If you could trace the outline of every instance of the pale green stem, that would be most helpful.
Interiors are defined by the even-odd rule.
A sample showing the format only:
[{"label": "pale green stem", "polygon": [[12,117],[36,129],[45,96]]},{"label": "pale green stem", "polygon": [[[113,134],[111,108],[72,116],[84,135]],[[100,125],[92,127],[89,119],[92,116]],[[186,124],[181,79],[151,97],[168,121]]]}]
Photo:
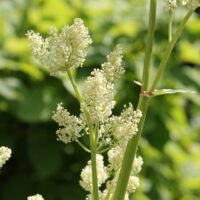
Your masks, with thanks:
[{"label": "pale green stem", "polygon": [[173,11],[169,11],[170,13],[169,14],[169,18],[168,31],[168,41],[170,42],[172,40],[173,34]]},{"label": "pale green stem", "polygon": [[167,47],[167,49],[165,51],[160,64],[155,78],[151,88],[151,91],[154,91],[158,84],[168,61],[171,53],[176,43],[184,28],[187,22],[191,16],[194,10],[192,9],[190,9],[187,13],[186,15],[180,24],[171,41]]},{"label": "pale green stem", "polygon": [[[89,113],[86,109],[83,109],[83,113],[87,122],[87,123],[89,130],[90,145],[91,149],[91,153],[92,171],[92,194],[93,200],[99,200],[98,187],[97,169],[96,160],[96,152],[97,152],[96,148],[96,144],[95,133],[93,129],[93,125],[92,125]],[[80,104],[84,103],[83,99],[74,79],[72,74],[70,70],[69,69],[67,70],[68,76],[69,78],[76,95],[80,103]]]},{"label": "pale green stem", "polygon": [[97,167],[96,159],[97,149],[96,151],[95,136],[93,131],[91,134],[90,132],[90,138],[91,150],[91,154],[92,170],[92,184],[93,190],[92,195],[94,200],[99,200],[98,185]]},{"label": "pale green stem", "polygon": [[82,102],[83,104],[83,99],[80,92],[79,91],[79,90],[74,79],[72,74],[70,70],[69,69],[67,70],[68,76],[69,78],[75,93],[77,98],[78,98],[78,99],[81,105]]},{"label": "pale green stem", "polygon": [[96,147],[98,143],[98,136],[99,138],[98,134],[99,128],[99,123],[96,123],[95,128],[95,143]]},{"label": "pale green stem", "polygon": [[149,22],[148,28],[147,39],[145,51],[145,56],[143,72],[142,81],[142,86],[144,90],[148,90],[149,75],[150,67],[151,58],[153,46],[154,34],[155,30],[156,14],[156,4],[157,4],[156,0],[151,0],[150,5]]},{"label": "pale green stem", "polygon": [[78,145],[86,151],[86,152],[91,153],[90,149],[89,149],[77,139],[76,141]]}]

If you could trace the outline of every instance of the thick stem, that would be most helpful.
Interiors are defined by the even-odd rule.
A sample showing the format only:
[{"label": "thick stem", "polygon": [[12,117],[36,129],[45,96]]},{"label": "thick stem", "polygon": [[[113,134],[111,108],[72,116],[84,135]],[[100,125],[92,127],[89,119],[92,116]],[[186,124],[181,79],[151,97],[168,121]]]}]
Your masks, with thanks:
[{"label": "thick stem", "polygon": [[[138,109],[142,110],[142,114],[143,114],[138,127],[138,131],[137,135],[132,138],[128,143],[125,152],[120,172],[119,177],[113,198],[113,200],[123,200],[125,196],[126,190],[131,172],[132,167],[135,156],[136,153],[139,140],[142,130],[146,115],[146,114],[148,107],[150,98],[147,96],[140,95],[139,103],[138,104]],[[147,43],[145,53],[145,58],[143,71],[142,84],[142,89],[141,93],[148,90],[149,73],[151,57],[153,44],[156,16],[156,7],[157,1],[155,0],[151,0],[150,5],[149,23],[148,28]]]},{"label": "thick stem", "polygon": [[[89,113],[86,109],[83,109],[83,113],[87,122],[87,123],[89,130],[90,145],[91,149],[92,174],[92,194],[93,200],[99,200],[98,189],[98,183],[97,172],[96,157],[96,153],[97,149],[96,144],[95,133],[93,129],[93,125],[92,125]],[[69,78],[76,95],[81,105],[84,101],[74,79],[72,74],[70,70],[69,69],[67,70],[68,76]]]},{"label": "thick stem", "polygon": [[158,82],[159,82],[163,72],[169,59],[169,57],[176,43],[184,28],[187,22],[191,16],[194,10],[192,9],[190,9],[179,26],[173,37],[171,41],[168,45],[166,51],[165,51],[160,64],[155,78],[151,88],[151,91],[154,91],[158,84]]},{"label": "thick stem", "polygon": [[[114,195],[112,199],[115,200],[124,200],[126,190],[131,172],[132,167],[136,153],[138,146],[144,123],[152,94],[152,92],[156,87],[160,79],[162,73],[169,58],[171,52],[185,25],[189,19],[193,12],[193,10],[189,10],[187,14],[179,26],[171,41],[168,46],[167,50],[165,52],[159,68],[155,79],[151,89],[150,91],[145,91],[143,86],[137,108],[141,110],[143,115],[138,126],[138,132],[128,143],[125,152],[121,167],[118,181],[116,186]],[[148,83],[147,77],[148,78],[147,74],[143,76],[143,80],[142,84],[144,87],[144,82]]]},{"label": "thick stem", "polygon": [[154,36],[155,29],[156,15],[156,4],[157,4],[156,0],[151,0],[150,7],[149,21],[148,30],[146,46],[145,53],[144,67],[142,81],[143,85],[142,86],[144,90],[148,90],[149,73],[150,69],[151,56],[152,52]]},{"label": "thick stem", "polygon": [[128,143],[125,152],[121,168],[118,181],[117,184],[113,198],[113,200],[123,200],[125,196],[126,190],[131,172],[132,167],[136,153],[139,141],[143,127],[144,122],[146,117],[146,114],[148,109],[150,98],[151,97],[141,96],[140,97],[138,107],[142,112],[142,117],[138,126],[138,132]]}]

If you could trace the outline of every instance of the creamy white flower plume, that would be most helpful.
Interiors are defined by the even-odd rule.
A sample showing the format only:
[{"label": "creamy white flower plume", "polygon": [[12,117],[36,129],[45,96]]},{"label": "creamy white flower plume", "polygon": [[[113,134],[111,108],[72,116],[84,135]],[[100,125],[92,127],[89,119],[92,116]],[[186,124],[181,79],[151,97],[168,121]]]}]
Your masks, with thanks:
[{"label": "creamy white flower plume", "polygon": [[60,128],[61,129],[58,129],[56,133],[58,137],[59,140],[65,142],[63,143],[68,143],[72,141],[74,141],[78,138],[82,136],[80,133],[81,131],[84,127],[85,126],[81,119],[75,116],[71,115],[70,114],[67,110],[63,108],[62,103],[60,103],[59,105],[58,103],[57,109],[53,114],[52,118],[59,124]]},{"label": "creamy white flower plume", "polygon": [[43,200],[45,199],[41,196],[43,195],[37,194],[32,196],[27,197],[27,200]]},{"label": "creamy white flower plume", "polygon": [[109,82],[113,83],[117,81],[125,71],[123,67],[122,66],[122,51],[119,45],[118,47],[117,45],[116,49],[107,56],[107,63],[106,61],[103,65],[102,63],[102,69],[103,73],[107,80]]},{"label": "creamy white flower plume", "polygon": [[74,69],[78,67],[83,65],[87,53],[86,49],[92,41],[89,34],[88,29],[84,25],[83,21],[81,19],[77,18],[71,26],[65,25],[59,34],[55,28],[51,28],[49,33],[49,37],[45,39],[38,33],[33,32],[35,31],[30,31],[27,33],[28,39],[30,43],[30,47],[34,56],[39,59],[42,64],[48,67],[50,75],[56,76],[60,73],[64,73],[70,68]]},{"label": "creamy white flower plume", "polygon": [[8,161],[11,156],[12,151],[11,150],[10,148],[3,146],[1,147],[0,148],[0,168],[2,168],[2,167],[6,162],[7,161]]},{"label": "creamy white flower plume", "polygon": [[105,76],[103,74],[100,70],[94,70],[91,74],[91,76],[87,78],[84,88],[83,93],[84,104],[80,105],[82,106],[82,110],[84,109],[88,110],[93,124],[94,123],[104,122],[112,113],[112,110],[115,104],[114,98],[115,94],[114,85],[106,80]]},{"label": "creamy white flower plume", "polygon": [[[92,170],[91,161],[88,161],[87,165],[82,169],[81,176],[80,185],[87,191],[92,192]],[[96,155],[97,171],[98,185],[99,187],[105,182],[108,177],[108,175],[106,167],[104,165],[103,156],[99,154]]]}]

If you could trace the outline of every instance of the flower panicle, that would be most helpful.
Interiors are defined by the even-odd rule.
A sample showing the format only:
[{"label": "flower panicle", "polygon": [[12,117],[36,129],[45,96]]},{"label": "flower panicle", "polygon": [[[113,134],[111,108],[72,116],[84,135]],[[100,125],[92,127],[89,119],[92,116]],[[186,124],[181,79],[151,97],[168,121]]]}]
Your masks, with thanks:
[{"label": "flower panicle", "polygon": [[116,49],[107,56],[107,63],[106,61],[103,65],[102,63],[102,71],[108,82],[114,83],[118,81],[124,73],[125,71],[122,65],[122,47],[121,49],[120,45],[117,45]]},{"label": "flower panicle", "polygon": [[[80,105],[81,109],[80,118],[72,115],[63,107],[62,102],[58,104],[56,109],[53,113],[52,119],[59,124],[59,128],[56,133],[59,140],[66,144],[76,140],[80,145],[84,146],[78,139],[88,132],[89,128],[94,129],[97,154],[96,155],[96,162],[98,186],[100,200],[104,200],[108,194],[111,198],[113,194],[112,188],[116,186],[117,181],[122,162],[126,144],[138,131],[138,126],[142,114],[140,110],[134,110],[132,104],[127,105],[119,116],[112,116],[112,111],[115,105],[115,96],[116,94],[115,85],[124,73],[125,71],[122,65],[122,49],[118,45],[115,50],[110,53],[107,57],[107,61],[101,65],[101,69],[94,69],[86,80],[82,92]],[[47,66],[51,75],[56,76],[62,73],[68,72],[69,69],[75,69],[79,66],[82,66],[86,56],[86,49],[92,41],[89,35],[88,29],[84,25],[82,19],[75,19],[71,26],[64,26],[59,34],[56,28],[51,28],[48,37],[44,38],[38,33],[31,31],[27,33],[28,39],[34,56],[41,61],[41,63]],[[86,199],[92,199],[92,161],[90,160],[82,170],[80,184],[89,194]],[[141,157],[136,157],[133,164],[132,174],[128,186],[125,199],[128,199],[129,195],[139,186],[139,178],[134,175],[140,172],[143,162]],[[108,153],[108,165],[104,166],[104,157],[98,152],[104,152],[105,148]],[[28,200],[43,200],[42,196],[38,194],[33,196],[28,197]],[[100,189],[105,182],[107,187],[102,191]],[[110,146],[110,150],[106,148]]]},{"label": "flower panicle", "polygon": [[76,141],[78,138],[82,136],[81,132],[83,128],[84,130],[85,125],[81,119],[75,116],[71,115],[70,114],[63,106],[62,103],[59,103],[57,107],[56,111],[53,112],[53,117],[52,115],[53,120],[57,122],[58,123],[60,127],[57,131],[56,133],[58,137],[58,141],[59,140],[67,144],[68,143],[72,141]]},{"label": "flower panicle", "polygon": [[76,18],[71,26],[65,25],[59,34],[56,28],[52,27],[49,32],[49,37],[44,39],[40,34],[33,31],[27,31],[27,35],[33,55],[37,59],[44,65],[47,66],[51,76],[55,76],[60,75],[58,74],[67,72],[67,69],[75,69],[80,66],[83,66],[84,61],[87,54],[86,50],[88,46],[93,42],[89,34],[88,28],[84,24],[82,20],[78,18]]},{"label": "flower panicle", "polygon": [[115,94],[114,85],[111,83],[107,81],[101,70],[95,69],[87,79],[84,86],[83,93],[83,98],[84,102],[81,106],[82,110],[85,109],[89,111],[92,123],[95,124],[100,122],[101,123],[105,121],[112,113],[112,108],[113,110],[115,103],[115,99],[114,101]]}]

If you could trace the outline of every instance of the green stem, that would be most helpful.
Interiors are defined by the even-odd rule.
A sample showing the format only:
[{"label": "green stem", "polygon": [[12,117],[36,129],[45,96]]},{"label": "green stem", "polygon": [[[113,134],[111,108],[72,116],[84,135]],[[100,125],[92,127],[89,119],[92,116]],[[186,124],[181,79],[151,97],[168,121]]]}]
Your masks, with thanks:
[{"label": "green stem", "polygon": [[156,0],[151,0],[150,5],[149,23],[148,28],[147,38],[147,42],[145,51],[145,55],[143,75],[142,79],[143,87],[144,90],[148,90],[149,75],[150,67],[151,57],[153,45],[154,35],[155,30],[156,14],[156,4],[157,4]]},{"label": "green stem", "polygon": [[170,11],[169,18],[168,31],[168,41],[170,42],[172,40],[173,34],[173,28],[172,30],[173,24],[173,11]]},{"label": "green stem", "polygon": [[90,149],[89,149],[77,139],[76,141],[78,145],[86,151],[86,152],[91,153]]},{"label": "green stem", "polygon": [[99,123],[96,123],[95,126],[95,143],[96,147],[98,144],[98,140],[99,134],[98,136],[99,127]]},{"label": "green stem", "polygon": [[123,200],[125,196],[126,190],[131,172],[132,167],[136,153],[139,141],[143,127],[150,100],[150,97],[142,96],[140,96],[138,107],[142,112],[142,117],[138,126],[138,132],[128,143],[125,152],[121,168],[118,181],[117,184],[113,198],[113,200]]},{"label": "green stem", "polygon": [[90,134],[90,138],[91,150],[91,154],[92,170],[92,184],[93,190],[92,195],[94,200],[99,200],[98,185],[97,167],[96,158],[97,151],[96,150],[95,137],[94,137],[95,135],[94,134]]},{"label": "green stem", "polygon": [[[93,125],[92,125],[89,113],[86,109],[83,109],[83,113],[87,122],[87,123],[89,130],[90,145],[91,149],[91,153],[92,171],[92,192],[93,200],[99,200],[98,187],[97,169],[96,160],[96,152],[97,154],[96,146],[95,133],[93,129]],[[68,76],[69,78],[76,95],[81,105],[84,101],[74,79],[72,74],[70,70],[69,69],[67,70]]]},{"label": "green stem", "polygon": [[176,43],[184,28],[187,22],[191,16],[194,10],[192,9],[190,9],[187,13],[183,20],[179,26],[172,39],[170,43],[169,43],[167,48],[166,51],[165,51],[160,64],[155,78],[151,88],[151,91],[154,91],[158,84],[158,82],[159,82],[163,72],[169,59],[169,57]]},{"label": "green stem", "polygon": [[[164,55],[159,68],[154,82],[150,91],[145,91],[143,86],[142,90],[141,88],[141,93],[138,104],[137,108],[141,110],[143,115],[138,126],[138,132],[128,143],[125,152],[121,167],[118,181],[116,186],[114,195],[112,199],[115,200],[123,200],[125,196],[126,190],[131,173],[132,167],[136,153],[138,146],[139,141],[142,131],[144,123],[148,109],[151,98],[153,94],[152,93],[156,87],[160,79],[162,73],[167,62],[169,58],[169,56],[177,40],[186,24],[193,12],[193,10],[189,10],[188,12],[179,26],[170,43]],[[146,79],[149,77],[147,75],[143,76],[143,82],[144,80],[147,84],[148,82]]]},{"label": "green stem", "polygon": [[83,103],[83,99],[81,95],[81,93],[80,93],[75,81],[71,72],[68,68],[67,70],[68,76],[69,78],[75,93],[80,103]]}]

